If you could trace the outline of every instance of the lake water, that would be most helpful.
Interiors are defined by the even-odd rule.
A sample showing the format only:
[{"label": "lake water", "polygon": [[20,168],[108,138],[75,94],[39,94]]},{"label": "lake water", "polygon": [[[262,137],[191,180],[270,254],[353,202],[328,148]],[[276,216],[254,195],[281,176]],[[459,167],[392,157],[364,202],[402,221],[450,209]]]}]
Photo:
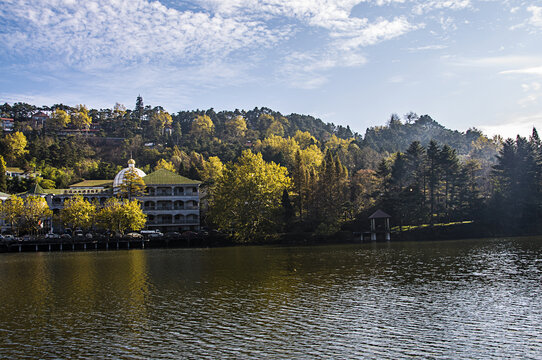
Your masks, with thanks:
[{"label": "lake water", "polygon": [[245,247],[210,249],[134,250],[128,251],[0,254],[0,358],[100,358],[115,359],[210,358],[271,358],[275,359],[354,358],[398,359],[405,358],[466,359],[542,359],[542,237],[526,238],[299,247]]}]

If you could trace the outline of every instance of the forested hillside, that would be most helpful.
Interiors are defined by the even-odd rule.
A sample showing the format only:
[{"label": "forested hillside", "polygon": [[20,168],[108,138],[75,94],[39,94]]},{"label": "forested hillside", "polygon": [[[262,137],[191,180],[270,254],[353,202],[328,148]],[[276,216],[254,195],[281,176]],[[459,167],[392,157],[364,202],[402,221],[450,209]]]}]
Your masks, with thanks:
[{"label": "forested hillside", "polygon": [[[464,132],[447,129],[427,115],[406,114],[403,118],[393,114],[385,125],[368,128],[364,136],[352,132],[350,128],[326,123],[307,115],[285,115],[267,108],[228,111],[198,110],[170,114],[161,107],[145,105],[139,96],[132,110],[118,103],[113,109],[88,109],[85,105],[40,107],[23,103],[5,104],[0,107],[0,117],[13,120],[13,129],[3,131],[0,151],[8,167],[19,167],[36,175],[28,180],[0,179],[0,190],[15,193],[24,191],[36,181],[44,188],[62,188],[82,179],[112,179],[131,156],[135,159],[138,167],[147,173],[158,168],[166,168],[193,179],[202,180],[208,208],[203,209],[207,224],[236,233],[243,241],[258,234],[288,231],[313,231],[329,233],[339,230],[341,226],[378,207],[385,208],[400,224],[423,224],[488,218],[485,210],[490,203],[502,206],[512,199],[524,199],[525,205],[514,205],[514,216],[528,210],[536,220],[541,217],[541,148],[536,129],[530,139],[503,140],[500,136],[490,139],[474,128]],[[222,217],[225,207],[231,213],[243,215]],[[255,229],[256,233],[240,231],[245,228]],[[512,216],[503,210],[499,216]]]}]

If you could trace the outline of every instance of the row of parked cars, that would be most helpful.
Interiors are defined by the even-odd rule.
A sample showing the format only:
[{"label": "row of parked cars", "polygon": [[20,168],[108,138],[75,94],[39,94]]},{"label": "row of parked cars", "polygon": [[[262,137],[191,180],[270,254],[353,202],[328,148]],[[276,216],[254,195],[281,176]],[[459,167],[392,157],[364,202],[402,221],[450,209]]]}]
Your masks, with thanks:
[{"label": "row of parked cars", "polygon": [[41,240],[45,239],[49,240],[66,241],[90,241],[127,239],[131,240],[135,240],[139,239],[144,240],[150,240],[163,238],[174,239],[182,238],[187,239],[193,239],[204,238],[208,236],[209,232],[205,230],[196,231],[186,231],[181,233],[177,232],[169,232],[165,234],[158,230],[142,230],[139,232],[132,232],[122,235],[114,232],[100,233],[87,232],[86,233],[79,229],[73,231],[69,229],[65,233],[61,234],[50,232],[44,235],[33,236],[29,235],[25,235],[21,237],[16,237],[12,235],[0,235],[0,242],[21,242]]}]

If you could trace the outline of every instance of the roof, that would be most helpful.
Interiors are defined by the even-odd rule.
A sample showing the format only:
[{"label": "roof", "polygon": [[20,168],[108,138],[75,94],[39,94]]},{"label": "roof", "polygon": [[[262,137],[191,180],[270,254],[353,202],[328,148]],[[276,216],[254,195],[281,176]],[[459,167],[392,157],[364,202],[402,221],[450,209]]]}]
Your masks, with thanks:
[{"label": "roof", "polygon": [[41,187],[38,183],[36,183],[27,191],[16,195],[19,195],[17,196],[34,195],[46,195],[48,192]]},{"label": "roof", "polygon": [[171,184],[200,184],[200,181],[192,180],[165,169],[160,169],[143,177],[144,182],[148,185]]},{"label": "roof", "polygon": [[389,218],[391,218],[392,217],[383,211],[379,209],[370,216],[369,215],[369,219]]},{"label": "roof", "polygon": [[83,181],[73,184],[69,186],[70,188],[79,187],[108,187],[112,185],[113,184],[113,180],[83,180]]},{"label": "roof", "polygon": [[24,173],[24,170],[16,167],[6,167],[6,171],[9,172],[20,173]]}]

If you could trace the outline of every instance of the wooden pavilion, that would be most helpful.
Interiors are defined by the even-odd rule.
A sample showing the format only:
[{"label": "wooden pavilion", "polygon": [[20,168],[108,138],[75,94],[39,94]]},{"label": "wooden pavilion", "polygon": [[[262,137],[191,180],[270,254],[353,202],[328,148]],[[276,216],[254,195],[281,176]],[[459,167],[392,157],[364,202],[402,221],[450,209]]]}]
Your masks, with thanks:
[{"label": "wooden pavilion", "polygon": [[[391,233],[390,224],[390,220],[391,216],[379,209],[369,217],[370,221],[371,237],[371,241],[377,241],[377,234],[384,234],[385,240],[390,242]],[[377,220],[381,220],[379,219],[384,219],[384,224],[377,227]]]}]

